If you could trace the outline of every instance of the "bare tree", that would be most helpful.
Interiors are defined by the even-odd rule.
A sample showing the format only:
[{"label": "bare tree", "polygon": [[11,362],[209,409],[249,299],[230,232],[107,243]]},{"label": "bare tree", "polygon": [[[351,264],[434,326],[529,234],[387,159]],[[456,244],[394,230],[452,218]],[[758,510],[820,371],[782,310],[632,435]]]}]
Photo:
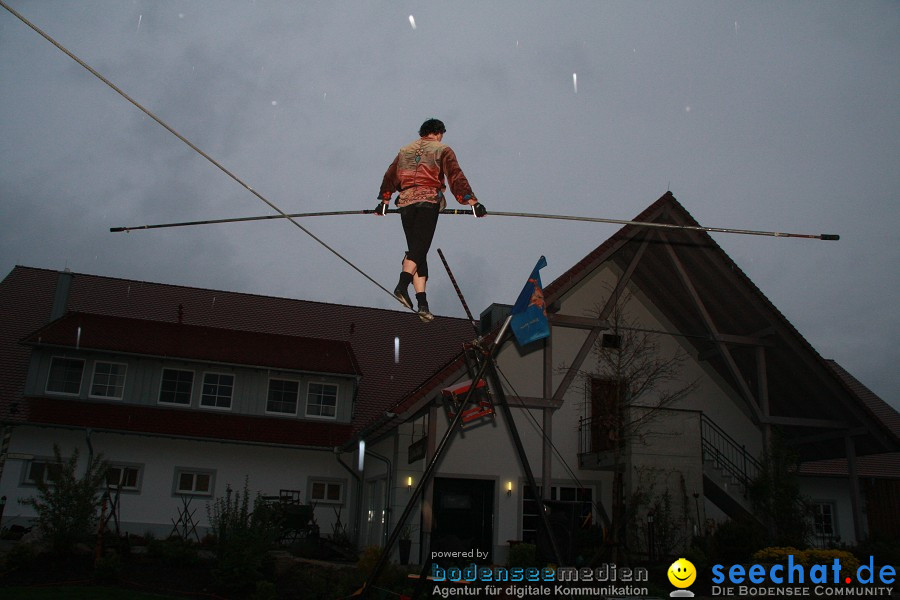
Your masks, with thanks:
[{"label": "bare tree", "polygon": [[[626,505],[625,475],[629,448],[636,444],[645,445],[654,433],[650,425],[674,405],[692,393],[697,387],[697,380],[679,385],[687,355],[681,349],[666,355],[661,349],[660,336],[666,334],[643,328],[637,319],[629,315],[627,308],[633,297],[626,291],[619,299],[608,318],[611,331],[599,337],[591,352],[591,361],[578,374],[583,386],[585,402],[582,423],[582,444],[589,446],[589,451],[604,456],[613,473],[611,524],[607,540],[612,559],[622,560],[626,549],[627,523],[633,519],[633,508]],[[594,316],[601,315],[601,306],[596,306]]]}]

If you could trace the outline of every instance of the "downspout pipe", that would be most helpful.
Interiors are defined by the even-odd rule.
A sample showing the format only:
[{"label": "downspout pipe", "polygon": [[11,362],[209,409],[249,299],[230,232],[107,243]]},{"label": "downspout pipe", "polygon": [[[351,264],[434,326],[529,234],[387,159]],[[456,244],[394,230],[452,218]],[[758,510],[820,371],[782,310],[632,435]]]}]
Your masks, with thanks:
[{"label": "downspout pipe", "polygon": [[359,541],[361,522],[362,492],[363,494],[362,478],[358,473],[344,462],[339,448],[335,446],[334,451],[337,462],[356,480],[356,492],[354,500],[354,512],[353,523],[354,527],[353,540],[354,546],[359,547]]},{"label": "downspout pipe", "polygon": [[391,496],[393,488],[393,472],[392,463],[390,459],[370,450],[366,449],[365,453],[373,457],[386,463],[387,469],[387,483],[385,493],[385,521],[382,534],[383,541],[381,546],[386,547],[388,538],[388,532],[391,526],[391,515],[392,511],[391,502]]},{"label": "downspout pipe", "polygon": [[87,473],[90,473],[93,465],[94,455],[94,450],[91,439],[92,429],[88,428],[85,431],[85,438],[88,449],[87,466]]}]

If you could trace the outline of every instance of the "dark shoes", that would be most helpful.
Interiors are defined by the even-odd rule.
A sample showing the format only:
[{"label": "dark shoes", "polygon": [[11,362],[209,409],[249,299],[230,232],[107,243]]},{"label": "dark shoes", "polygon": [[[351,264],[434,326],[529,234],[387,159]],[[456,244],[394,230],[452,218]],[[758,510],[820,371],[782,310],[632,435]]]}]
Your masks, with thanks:
[{"label": "dark shoes", "polygon": [[[412,301],[408,293],[407,288],[401,284],[393,290],[393,295],[407,308],[412,309]],[[434,320],[434,316],[430,311],[427,302],[421,301],[418,304],[418,309],[417,313],[420,319],[424,324]],[[424,292],[423,294],[417,294],[417,298],[420,295],[424,298]]]},{"label": "dark shoes", "polygon": [[398,286],[394,291],[393,294],[406,308],[412,309],[412,302],[409,296],[406,288]]},{"label": "dark shoes", "polygon": [[418,315],[420,319],[423,323],[427,323],[434,320],[434,316],[429,310],[428,303],[420,303],[418,310]]}]

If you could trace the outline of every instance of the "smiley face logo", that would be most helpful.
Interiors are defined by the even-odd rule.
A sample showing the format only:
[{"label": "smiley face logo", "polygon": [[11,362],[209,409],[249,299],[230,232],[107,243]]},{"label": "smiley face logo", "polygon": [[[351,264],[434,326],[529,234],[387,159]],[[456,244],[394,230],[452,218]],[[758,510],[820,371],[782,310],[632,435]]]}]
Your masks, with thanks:
[{"label": "smiley face logo", "polygon": [[693,564],[685,558],[678,558],[669,568],[667,572],[668,578],[671,584],[677,588],[687,588],[693,584],[696,578],[697,572]]}]

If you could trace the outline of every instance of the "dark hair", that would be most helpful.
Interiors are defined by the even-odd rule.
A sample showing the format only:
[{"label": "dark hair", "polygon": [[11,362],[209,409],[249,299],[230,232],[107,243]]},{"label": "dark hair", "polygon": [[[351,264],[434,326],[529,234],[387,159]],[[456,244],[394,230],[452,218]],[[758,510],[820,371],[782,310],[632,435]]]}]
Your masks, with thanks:
[{"label": "dark hair", "polygon": [[432,118],[425,121],[419,129],[419,133],[420,137],[424,137],[430,134],[442,134],[446,132],[446,129],[443,122],[434,118]]}]

